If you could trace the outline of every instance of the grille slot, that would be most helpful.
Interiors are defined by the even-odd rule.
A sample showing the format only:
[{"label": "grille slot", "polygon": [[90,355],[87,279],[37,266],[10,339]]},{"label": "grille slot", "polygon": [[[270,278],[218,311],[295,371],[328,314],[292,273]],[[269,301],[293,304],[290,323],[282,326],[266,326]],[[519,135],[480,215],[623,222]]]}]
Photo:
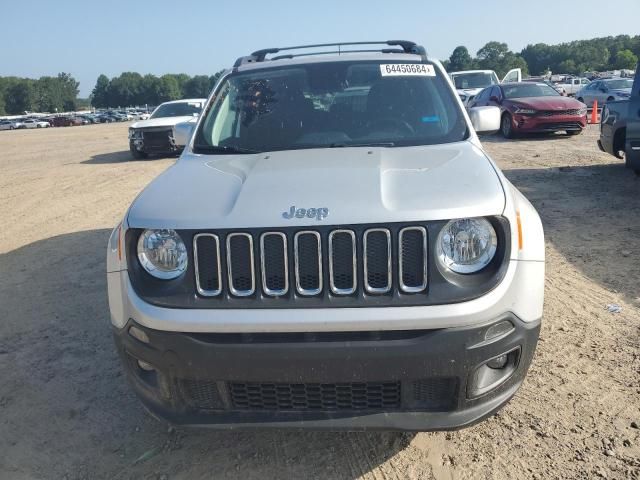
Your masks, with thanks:
[{"label": "grille slot", "polygon": [[193,242],[195,264],[196,286],[198,293],[203,296],[218,296],[222,291],[222,281],[220,257],[220,248],[219,239],[215,234],[195,234]]},{"label": "grille slot", "polygon": [[261,255],[262,284],[265,294],[273,296],[281,296],[286,294],[289,288],[288,273],[288,262],[287,239],[285,234],[278,232],[269,232],[262,234],[260,239]]},{"label": "grille slot", "polygon": [[425,228],[421,227],[408,227],[401,230],[399,234],[398,246],[399,250],[399,281],[401,290],[407,293],[417,293],[425,290],[427,283],[427,233]]},{"label": "grille slot", "polygon": [[255,277],[254,264],[253,239],[251,235],[244,233],[232,233],[227,236],[227,260],[230,292],[236,296],[243,297],[252,295],[255,291]]},{"label": "grille slot", "polygon": [[308,410],[371,410],[396,409],[400,407],[401,401],[401,393],[400,382],[365,382],[361,383],[301,383],[297,384],[281,383],[229,383],[229,390],[233,408],[243,410],[303,411]]},{"label": "grille slot", "polygon": [[309,296],[317,295],[322,292],[322,285],[323,281],[322,272],[322,263],[321,240],[320,233],[313,231],[302,231],[295,234],[294,239],[294,250],[296,289],[300,295]]},{"label": "grille slot", "polygon": [[380,228],[365,230],[363,243],[364,249],[364,280],[365,288],[368,293],[380,294],[389,292],[392,286],[391,253],[391,238],[389,230]]},{"label": "grille slot", "polygon": [[356,237],[354,232],[350,230],[335,230],[330,233],[329,238],[329,256],[330,286],[332,293],[339,295],[349,295],[355,292],[357,284],[357,267],[356,244]]}]

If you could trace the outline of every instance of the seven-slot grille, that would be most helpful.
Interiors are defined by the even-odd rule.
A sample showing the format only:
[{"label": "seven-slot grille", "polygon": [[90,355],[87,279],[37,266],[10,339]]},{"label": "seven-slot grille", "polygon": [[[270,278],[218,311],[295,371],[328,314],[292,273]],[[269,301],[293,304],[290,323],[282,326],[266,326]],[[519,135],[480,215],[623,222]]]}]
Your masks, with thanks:
[{"label": "seven-slot grille", "polygon": [[559,116],[580,116],[585,114],[587,110],[577,109],[570,109],[566,110],[555,110],[539,111],[539,115],[544,117]]},{"label": "seven-slot grille", "polygon": [[428,242],[427,230],[421,226],[408,226],[395,233],[384,227],[370,228],[359,233],[350,229],[338,228],[324,234],[314,230],[302,230],[292,234],[276,231],[269,231],[257,234],[235,232],[226,234],[202,233],[195,235],[193,241],[196,287],[198,294],[205,297],[218,297],[227,290],[231,297],[248,297],[260,292],[267,297],[280,297],[294,294],[300,297],[313,297],[328,293],[335,296],[349,296],[362,289],[369,295],[385,295],[395,289],[405,294],[423,293],[427,290]]}]

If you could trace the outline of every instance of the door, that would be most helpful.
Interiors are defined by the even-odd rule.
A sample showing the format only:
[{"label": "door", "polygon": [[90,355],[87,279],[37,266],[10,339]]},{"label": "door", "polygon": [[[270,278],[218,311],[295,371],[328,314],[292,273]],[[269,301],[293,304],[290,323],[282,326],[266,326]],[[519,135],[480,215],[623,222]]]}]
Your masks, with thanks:
[{"label": "door", "polygon": [[521,82],[522,80],[522,71],[520,68],[516,68],[511,70],[506,74],[501,83],[514,82]]},{"label": "door", "polygon": [[598,81],[594,81],[586,87],[582,93],[583,102],[589,107],[592,107],[594,101],[597,97],[597,92],[598,94],[600,87],[601,89],[602,82]]},{"label": "door", "polygon": [[631,96],[629,102],[626,138],[625,153],[627,166],[633,169],[636,173],[640,174],[640,63],[636,69],[636,73]]}]

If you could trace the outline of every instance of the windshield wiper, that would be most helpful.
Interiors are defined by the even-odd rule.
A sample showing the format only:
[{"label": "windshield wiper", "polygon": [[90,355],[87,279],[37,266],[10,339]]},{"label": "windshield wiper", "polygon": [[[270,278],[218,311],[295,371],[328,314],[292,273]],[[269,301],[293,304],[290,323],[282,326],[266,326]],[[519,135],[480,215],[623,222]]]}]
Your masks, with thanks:
[{"label": "windshield wiper", "polygon": [[196,153],[218,153],[225,154],[223,153],[232,154],[249,154],[262,153],[261,151],[257,150],[234,146],[208,145],[197,144],[193,146]]},{"label": "windshield wiper", "polygon": [[358,147],[394,147],[396,143],[392,142],[382,142],[360,143],[355,144],[351,143],[346,143],[338,142],[329,145],[329,148],[335,148]]}]

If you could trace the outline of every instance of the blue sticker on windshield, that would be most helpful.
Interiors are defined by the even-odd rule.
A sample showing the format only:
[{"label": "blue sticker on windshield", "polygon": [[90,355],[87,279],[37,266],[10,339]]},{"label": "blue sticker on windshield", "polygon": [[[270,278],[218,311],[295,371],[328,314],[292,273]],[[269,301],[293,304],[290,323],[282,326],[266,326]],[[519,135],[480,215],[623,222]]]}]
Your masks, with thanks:
[{"label": "blue sticker on windshield", "polygon": [[424,123],[436,123],[440,121],[440,120],[439,116],[423,116],[420,120]]}]

